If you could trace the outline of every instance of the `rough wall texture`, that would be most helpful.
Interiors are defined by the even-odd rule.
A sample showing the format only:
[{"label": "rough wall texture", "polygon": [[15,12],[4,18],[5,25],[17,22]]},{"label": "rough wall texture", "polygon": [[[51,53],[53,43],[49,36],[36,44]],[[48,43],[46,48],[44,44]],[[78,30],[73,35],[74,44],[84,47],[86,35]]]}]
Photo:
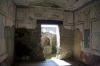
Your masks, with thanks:
[{"label": "rough wall texture", "polygon": [[81,49],[81,43],[83,39],[81,31],[77,28],[77,29],[74,30],[74,48],[73,52],[74,50],[74,55],[75,59],[80,59]]},{"label": "rough wall texture", "polygon": [[[16,33],[15,36],[16,34],[15,39],[15,43],[16,41],[15,46],[15,52],[16,58],[17,60],[32,61],[38,61],[46,59],[44,57],[43,50],[40,43],[41,31],[41,26],[40,25],[36,25],[38,26],[34,29],[19,28],[16,29]],[[26,50],[25,52],[23,51]],[[27,58],[28,57],[30,58]]]},{"label": "rough wall texture", "polygon": [[81,55],[80,56],[82,61],[90,66],[100,66],[100,56],[95,55],[91,53],[88,53],[81,51]]},{"label": "rough wall texture", "polygon": [[[99,30],[100,24],[100,1],[98,0],[94,2],[83,8],[79,10],[74,12],[74,16],[75,20],[74,18],[75,22],[74,20],[75,25],[74,23],[75,30],[77,28],[79,28],[81,32],[83,37],[83,41],[80,43],[81,47],[81,49],[80,60],[84,62],[90,66],[99,66],[100,65],[99,60],[100,62],[100,28]],[[88,32],[85,31],[90,30],[89,37],[86,36],[87,35],[88,35]],[[85,41],[85,38],[87,37],[88,39],[87,38],[88,42],[87,44],[87,41]],[[76,38],[75,41],[76,42],[77,42]],[[88,45],[88,47],[85,46]],[[78,50],[74,51],[77,52],[77,51]],[[79,59],[79,58],[80,57],[76,58]],[[77,49],[77,46],[76,47]]]},{"label": "rough wall texture", "polygon": [[47,54],[49,54],[53,52],[56,52],[56,47],[55,49],[56,45],[56,35],[51,33],[46,32],[42,34],[41,39],[41,44],[44,49],[44,52]]},{"label": "rough wall texture", "polygon": [[[40,43],[41,31],[41,27],[42,26],[38,25],[37,26],[35,29],[31,29],[19,28],[16,29],[16,35],[18,39],[15,40],[18,40],[24,43],[25,44],[36,44]],[[28,37],[29,39],[30,40],[27,39]],[[25,33],[26,33],[26,34],[25,35]]]},{"label": "rough wall texture", "polygon": [[[14,4],[13,4],[11,0],[0,0],[0,66],[11,66],[12,64],[13,59],[14,55],[13,54],[14,42],[13,42],[14,40],[13,36],[14,38],[14,28],[11,26],[14,26],[15,22],[15,12],[16,8]],[[8,38],[9,37],[11,38]]]},{"label": "rough wall texture", "polygon": [[15,31],[15,27],[14,26],[10,27],[6,26],[5,29],[5,39],[6,43],[5,41],[7,48],[7,52],[9,56],[10,62],[12,65],[14,62],[13,63],[14,59],[13,61],[14,58],[14,41]]},{"label": "rough wall texture", "polygon": [[74,40],[73,31],[68,29],[66,29],[61,25],[59,26],[60,32],[60,46],[61,48],[60,59],[63,59],[72,58],[73,52],[73,44]]},{"label": "rough wall texture", "polygon": [[45,32],[47,33],[42,34],[41,39],[41,44],[44,45],[47,38],[49,38],[50,41],[49,44],[52,45],[53,39],[55,35],[51,33]]},{"label": "rough wall texture", "polygon": [[46,46],[42,46],[45,54],[51,54],[52,52],[52,46],[48,45],[44,45]]}]

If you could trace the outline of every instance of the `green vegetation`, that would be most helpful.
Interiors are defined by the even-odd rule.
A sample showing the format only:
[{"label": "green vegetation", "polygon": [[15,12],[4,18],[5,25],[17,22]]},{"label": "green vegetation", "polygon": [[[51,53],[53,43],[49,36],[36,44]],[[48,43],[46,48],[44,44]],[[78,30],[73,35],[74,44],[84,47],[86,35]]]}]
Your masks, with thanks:
[{"label": "green vegetation", "polygon": [[46,59],[51,59],[52,57],[56,57],[56,53],[52,53],[54,54],[48,54],[46,55]]}]

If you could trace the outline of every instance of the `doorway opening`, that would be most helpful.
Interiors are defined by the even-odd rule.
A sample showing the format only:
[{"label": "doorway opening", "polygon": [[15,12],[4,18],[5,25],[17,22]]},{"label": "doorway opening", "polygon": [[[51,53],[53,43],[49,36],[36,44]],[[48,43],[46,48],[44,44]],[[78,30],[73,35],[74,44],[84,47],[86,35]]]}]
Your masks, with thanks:
[{"label": "doorway opening", "polygon": [[58,25],[45,24],[41,24],[41,45],[44,51],[46,59],[51,59],[52,57],[56,57],[57,49],[57,47],[60,47],[60,36],[59,29]]}]

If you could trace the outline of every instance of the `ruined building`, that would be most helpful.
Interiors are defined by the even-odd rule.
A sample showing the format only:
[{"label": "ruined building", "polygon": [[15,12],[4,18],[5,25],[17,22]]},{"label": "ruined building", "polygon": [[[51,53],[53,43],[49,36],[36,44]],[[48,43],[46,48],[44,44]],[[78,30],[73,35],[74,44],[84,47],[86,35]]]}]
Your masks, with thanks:
[{"label": "ruined building", "polygon": [[[32,63],[29,63],[30,65],[23,63],[23,65],[17,64],[19,65],[15,65],[18,63],[23,61],[24,62],[28,62],[45,61],[40,64],[38,63],[35,65],[33,64],[33,66],[37,66],[41,66],[42,63],[43,65],[42,66],[56,66],[58,65],[53,65],[51,59],[50,61],[46,61],[45,56],[41,43],[41,24],[55,24],[59,26],[60,38],[60,45],[57,49],[58,53],[57,55],[60,55],[59,59],[63,59],[66,60],[71,59],[76,61],[84,66],[100,66],[100,0],[0,0],[0,66],[28,66],[32,66],[32,64]],[[72,65],[68,65],[70,66],[74,66],[73,63]]]}]

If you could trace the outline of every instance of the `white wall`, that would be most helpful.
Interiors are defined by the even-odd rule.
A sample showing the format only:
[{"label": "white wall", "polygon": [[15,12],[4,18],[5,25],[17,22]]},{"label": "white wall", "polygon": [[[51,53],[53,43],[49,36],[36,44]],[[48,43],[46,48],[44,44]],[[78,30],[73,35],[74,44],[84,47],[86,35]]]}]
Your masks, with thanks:
[{"label": "white wall", "polygon": [[73,23],[73,13],[71,12],[64,12],[64,10],[60,9],[51,8],[45,7],[36,7],[32,8],[17,8],[17,13],[16,24],[16,28],[22,28],[23,27],[33,29],[37,26],[36,25],[37,19],[50,20],[58,20],[63,21],[64,24],[62,25],[67,29],[72,29]]}]

